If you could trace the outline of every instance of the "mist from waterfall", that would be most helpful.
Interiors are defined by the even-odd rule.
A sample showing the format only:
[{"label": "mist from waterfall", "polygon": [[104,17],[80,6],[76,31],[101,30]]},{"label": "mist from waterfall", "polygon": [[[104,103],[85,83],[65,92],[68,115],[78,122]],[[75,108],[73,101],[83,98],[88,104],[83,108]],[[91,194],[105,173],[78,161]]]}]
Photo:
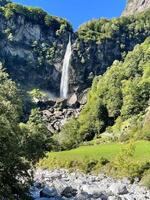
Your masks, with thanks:
[{"label": "mist from waterfall", "polygon": [[71,58],[72,51],[71,46],[71,40],[69,35],[69,41],[67,46],[66,51],[63,62],[62,74],[60,88],[60,97],[63,99],[67,99],[68,97],[68,92],[69,76],[69,69]]}]

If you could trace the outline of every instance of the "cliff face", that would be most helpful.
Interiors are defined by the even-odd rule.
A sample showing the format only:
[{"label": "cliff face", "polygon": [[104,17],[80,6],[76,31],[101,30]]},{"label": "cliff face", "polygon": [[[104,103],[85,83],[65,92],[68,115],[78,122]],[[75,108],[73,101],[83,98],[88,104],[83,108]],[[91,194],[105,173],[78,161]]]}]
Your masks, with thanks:
[{"label": "cliff face", "polygon": [[[76,33],[73,32],[69,23],[60,18],[47,15],[44,11],[31,8],[30,9],[16,4],[8,4],[4,7],[0,7],[0,59],[12,78],[14,80],[18,82],[26,89],[36,88],[35,87],[54,92],[58,94],[59,90],[63,59],[68,41],[69,35],[71,35],[72,41],[72,58],[69,76],[70,93],[76,91],[80,92],[92,85],[91,84],[94,76],[103,74],[106,70],[116,59],[120,60],[123,59],[127,52],[133,49],[135,45],[143,42],[148,35],[150,35],[149,13],[137,17],[113,19],[114,20],[98,20],[89,22],[81,27]],[[138,25],[142,20],[142,24]]]},{"label": "cliff face", "polygon": [[[51,19],[51,26],[40,22],[35,20],[35,16],[30,19],[26,17],[26,15],[22,14],[21,11],[15,11],[12,15],[8,17],[1,8],[0,13],[0,59],[13,80],[19,82],[22,86],[26,88],[39,87],[43,89],[58,92],[59,88],[61,72],[61,68],[66,46],[69,38],[69,34],[72,34],[72,31],[69,25],[62,30],[60,29],[62,24],[57,21],[57,19]],[[13,8],[10,8],[9,11],[13,10]]]},{"label": "cliff face", "polygon": [[144,11],[149,8],[150,8],[150,0],[127,0],[127,5],[124,12],[123,13],[124,16],[134,15],[134,14]]},{"label": "cliff face", "polygon": [[113,62],[115,60],[124,60],[125,57],[128,51],[132,51],[135,45],[144,42],[145,38],[150,35],[150,11],[148,11],[139,15],[135,16],[127,17],[123,17],[116,19],[111,20],[101,19],[96,20],[88,22],[80,27],[78,31],[78,36],[76,40],[73,45],[72,65],[72,69],[73,73],[70,73],[71,78],[70,79],[70,84],[72,89],[76,84],[79,91],[89,86],[91,86],[91,82],[96,75],[102,75]]}]

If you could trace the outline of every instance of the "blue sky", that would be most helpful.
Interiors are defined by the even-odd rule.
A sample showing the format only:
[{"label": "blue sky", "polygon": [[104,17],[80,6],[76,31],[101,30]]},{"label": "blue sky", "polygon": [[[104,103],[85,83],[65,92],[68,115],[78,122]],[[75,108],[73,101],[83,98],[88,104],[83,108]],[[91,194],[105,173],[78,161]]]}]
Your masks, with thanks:
[{"label": "blue sky", "polygon": [[111,18],[120,16],[125,6],[126,0],[14,0],[14,2],[20,3],[26,5],[34,6],[43,8],[45,10],[50,14],[58,16],[65,18],[69,21],[70,21],[74,28],[75,29],[79,28],[78,27],[78,26],[87,21],[94,18],[98,18],[102,17]]}]

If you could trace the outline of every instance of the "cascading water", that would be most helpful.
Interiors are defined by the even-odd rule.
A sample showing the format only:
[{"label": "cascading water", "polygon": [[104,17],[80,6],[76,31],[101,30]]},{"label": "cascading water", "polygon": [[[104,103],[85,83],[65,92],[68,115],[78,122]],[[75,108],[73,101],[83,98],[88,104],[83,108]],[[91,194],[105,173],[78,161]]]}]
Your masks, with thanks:
[{"label": "cascading water", "polygon": [[62,74],[60,88],[60,97],[64,99],[67,99],[68,97],[68,92],[69,76],[69,69],[71,58],[72,51],[71,46],[71,40],[69,36],[69,41],[67,46],[66,51],[64,58],[62,72]]}]

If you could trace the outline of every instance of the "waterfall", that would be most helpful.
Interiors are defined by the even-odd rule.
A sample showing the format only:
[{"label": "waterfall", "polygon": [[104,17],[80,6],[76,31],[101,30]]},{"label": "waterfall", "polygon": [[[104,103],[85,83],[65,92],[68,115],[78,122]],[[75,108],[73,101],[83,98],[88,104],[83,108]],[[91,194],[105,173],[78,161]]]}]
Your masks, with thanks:
[{"label": "waterfall", "polygon": [[67,46],[66,51],[64,58],[62,72],[62,74],[60,88],[60,97],[64,99],[67,99],[68,95],[68,91],[69,77],[69,69],[71,57],[72,52],[71,47],[71,40],[69,35],[69,41]]}]

